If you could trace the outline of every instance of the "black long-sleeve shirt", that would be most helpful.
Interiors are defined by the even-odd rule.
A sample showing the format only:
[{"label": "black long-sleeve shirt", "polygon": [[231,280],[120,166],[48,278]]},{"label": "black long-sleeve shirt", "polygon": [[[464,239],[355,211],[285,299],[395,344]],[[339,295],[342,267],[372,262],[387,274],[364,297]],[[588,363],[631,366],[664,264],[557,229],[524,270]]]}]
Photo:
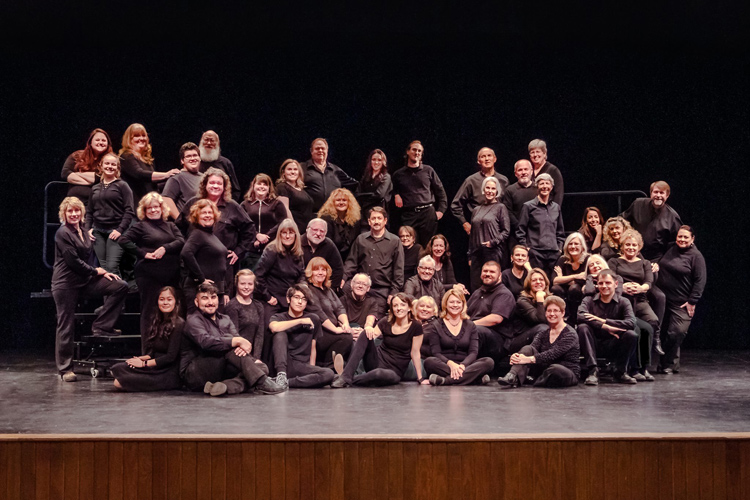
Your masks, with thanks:
[{"label": "black long-sleeve shirt", "polygon": [[542,203],[538,197],[524,204],[516,232],[518,243],[534,250],[543,251],[561,251],[565,240],[565,235],[561,210],[558,204],[551,200],[546,204]]},{"label": "black long-sleeve shirt", "polygon": [[356,191],[355,196],[360,205],[363,222],[367,220],[370,210],[377,206],[387,208],[392,198],[393,185],[390,174],[385,173],[379,183],[372,179],[362,179]]},{"label": "black long-sleeve shirt", "polygon": [[[162,276],[166,278],[170,277],[180,269],[180,253],[185,243],[185,239],[174,223],[161,220],[144,219],[131,226],[117,241],[122,247],[132,243],[136,246],[137,261],[135,267],[135,277],[152,276]],[[160,247],[164,247],[165,255],[160,259],[145,259],[145,255],[154,251]]]},{"label": "black long-sleeve shirt", "polygon": [[510,290],[514,297],[518,298],[523,290],[528,271],[524,268],[523,273],[521,278],[519,280],[512,272],[512,268],[508,268],[501,272],[501,280],[504,285]]},{"label": "black long-sleeve shirt", "polygon": [[454,336],[450,331],[442,319],[433,323],[434,327],[429,338],[431,355],[446,363],[450,360],[456,363],[468,366],[474,362],[477,358],[479,347],[479,336],[474,323],[470,320],[463,320],[458,335]]},{"label": "black long-sleeve shirt", "polygon": [[411,247],[407,248],[404,247],[404,279],[407,280],[413,276],[416,276],[418,264],[423,249],[421,245],[415,242]]},{"label": "black long-sleeve shirt", "polygon": [[445,213],[447,206],[447,196],[442,183],[434,169],[430,166],[425,164],[421,164],[417,167],[413,167],[405,166],[395,172],[393,176],[394,195],[400,195],[403,200],[403,207],[407,209],[429,204],[434,204],[435,211]]},{"label": "black long-sleeve shirt", "polygon": [[[276,238],[279,224],[287,217],[286,206],[277,198],[270,202],[263,200],[257,200],[253,202],[249,200],[244,200],[241,205],[255,226],[257,233],[269,236],[269,242]],[[250,252],[261,254],[266,245],[260,245],[256,247],[253,240],[250,246]]]},{"label": "black long-sleeve shirt", "polygon": [[[642,285],[648,284],[650,289],[653,287],[654,279],[650,261],[644,259],[640,259],[634,262],[629,262],[622,258],[614,258],[608,262],[609,268],[618,275],[626,282],[633,282]],[[647,301],[646,293],[642,293],[634,296],[624,295],[630,298],[634,301]]]},{"label": "black long-sleeve shirt", "polygon": [[202,174],[210,168],[216,168],[226,173],[230,179],[232,195],[232,199],[236,201],[240,200],[241,196],[241,190],[239,181],[237,177],[234,165],[229,159],[223,156],[219,156],[218,159],[212,162],[208,162],[201,160],[199,169]]},{"label": "black long-sleeve shirt", "polygon": [[133,199],[138,201],[149,192],[158,190],[156,183],[152,181],[152,175],[155,170],[154,164],[148,164],[129,153],[124,153],[121,158],[121,178],[130,186],[133,195]]},{"label": "black long-sleeve shirt", "polygon": [[656,210],[653,206],[650,198],[640,198],[635,200],[627,210],[621,216],[630,222],[634,229],[640,232],[643,239],[644,245],[641,252],[644,257],[652,262],[658,263],[670,244],[674,242],[679,228],[682,224],[680,217],[674,209],[665,203],[660,210]]},{"label": "black long-sleeve shirt", "polygon": [[298,226],[298,230],[302,233],[306,230],[308,222],[313,218],[313,200],[305,190],[298,190],[285,183],[281,183],[276,186],[277,195],[288,198],[289,209],[295,222]]},{"label": "black long-sleeve shirt", "polygon": [[232,349],[232,338],[238,336],[236,327],[229,316],[216,312],[213,319],[199,310],[188,315],[185,325],[181,347],[180,373],[182,377],[193,359],[200,357],[222,357]]},{"label": "black long-sleeve shirt", "polygon": [[255,295],[267,302],[271,297],[275,297],[281,307],[288,308],[288,302],[286,296],[287,290],[294,284],[302,282],[304,278],[303,259],[295,256],[290,253],[281,254],[271,247],[266,247],[262,254],[255,271],[256,279]]},{"label": "black long-sleeve shirt", "polygon": [[635,330],[635,316],[630,301],[623,297],[615,297],[608,303],[603,302],[598,294],[594,296],[585,297],[579,307],[577,316],[578,324],[584,323],[597,330],[601,329],[603,323],[597,320],[587,320],[584,315],[588,313],[606,320],[608,325],[630,331]]},{"label": "black long-sleeve shirt", "polygon": [[361,234],[361,227],[358,220],[354,225],[350,225],[338,218],[333,218],[327,215],[320,217],[327,222],[328,228],[327,235],[335,244],[343,260],[347,258],[354,240]]},{"label": "black long-sleeve shirt", "polygon": [[538,302],[534,299],[529,297],[522,293],[517,300],[515,311],[516,318],[522,321],[525,326],[530,328],[539,324],[543,324],[547,322],[544,306],[544,302]]},{"label": "black long-sleeve shirt", "polygon": [[445,290],[443,283],[438,278],[434,276],[428,281],[422,280],[419,275],[415,275],[406,281],[403,291],[415,299],[418,299],[423,296],[430,296],[435,300],[436,304],[440,304]]},{"label": "black long-sleeve shirt", "polygon": [[[462,184],[453,199],[450,206],[452,214],[462,223],[468,222],[473,222],[473,213],[476,207],[485,203],[486,199],[482,191],[481,186],[486,177],[480,170],[466,179]],[[498,180],[498,192],[503,193],[508,186],[509,182],[507,177],[496,172],[492,175]]]},{"label": "black long-sleeve shirt", "polygon": [[213,226],[209,227],[194,225],[181,251],[181,256],[184,264],[196,286],[208,279],[212,280],[219,290],[220,295],[224,293],[227,262],[227,249],[213,232]]},{"label": "black long-sleeve shirt", "polygon": [[562,175],[559,168],[547,161],[537,173],[532,173],[532,181],[534,181],[538,175],[545,173],[549,174],[552,177],[554,184],[552,191],[549,198],[560,206],[562,206],[564,194],[564,184]]},{"label": "black long-sleeve shirt", "polygon": [[265,330],[267,327],[265,320],[265,310],[263,304],[257,300],[253,300],[251,304],[241,304],[235,296],[227,305],[225,309],[226,314],[234,324],[240,336],[248,340],[252,345],[252,354],[256,359],[260,359],[263,347]]},{"label": "black long-sleeve shirt", "polygon": [[327,319],[336,327],[339,323],[339,316],[346,314],[346,310],[337,295],[330,287],[323,289],[309,283],[308,287],[311,293],[311,300],[308,302],[307,311],[316,314],[322,323]]},{"label": "black long-sleeve shirt", "polygon": [[145,347],[145,354],[148,354],[153,359],[156,366],[162,368],[177,362],[180,351],[185,324],[185,320],[180,317],[176,317],[172,332],[166,338],[162,337],[154,340],[147,341]]},{"label": "black long-sleeve shirt", "polygon": [[87,230],[93,228],[104,230],[116,230],[122,234],[129,227],[135,215],[133,208],[133,195],[132,191],[126,182],[120,179],[116,179],[107,186],[101,182],[93,186],[86,211],[84,225]]},{"label": "black long-sleeve shirt", "polygon": [[[589,256],[586,257],[582,263],[579,263],[579,267],[576,269],[574,269],[572,263],[568,261],[566,256],[562,255],[557,261],[555,265],[560,267],[562,272],[562,276],[568,276],[581,273],[582,272],[586,272],[587,269]],[[576,279],[572,281],[560,286],[568,287],[571,283],[575,283],[582,287],[585,283],[585,279]]]},{"label": "black long-sleeve shirt", "polygon": [[300,165],[304,173],[305,190],[313,200],[313,204],[312,208],[313,212],[319,211],[322,206],[334,190],[341,187],[346,188],[353,192],[357,189],[358,182],[336,165],[329,162],[328,161],[322,173],[311,159]]},{"label": "black long-sleeve shirt", "polygon": [[444,290],[450,289],[453,285],[457,284],[457,280],[455,274],[452,262],[450,258],[445,258],[440,269],[435,271],[434,277],[438,279],[443,285]]},{"label": "black long-sleeve shirt", "polygon": [[567,323],[556,339],[554,343],[550,343],[550,330],[538,333],[534,338],[531,344],[540,354],[535,355],[535,364],[548,366],[552,364],[559,364],[571,370],[576,376],[580,376],[580,347],[577,332]]},{"label": "black long-sleeve shirt", "polygon": [[511,230],[515,232],[515,230],[518,226],[518,220],[525,203],[532,200],[537,197],[538,191],[533,182],[528,186],[524,187],[517,182],[508,187],[502,194],[501,200],[508,210],[511,226]]},{"label": "black long-sleeve shirt", "polygon": [[369,275],[375,288],[388,289],[388,295],[394,295],[403,289],[404,281],[403,273],[404,261],[403,247],[398,237],[386,230],[382,238],[377,239],[369,232],[361,234],[354,242],[347,260],[344,266],[344,279],[349,280],[357,273],[362,272]]},{"label": "black long-sleeve shirt", "polygon": [[333,288],[338,289],[344,276],[344,264],[340,254],[333,241],[327,237],[313,250],[310,244],[306,233],[301,235],[301,246],[303,251],[304,263],[305,268],[312,258],[317,257],[324,258],[332,269],[331,280]]},{"label": "black long-sleeve shirt", "polygon": [[658,276],[658,285],[665,294],[668,302],[679,305],[687,302],[692,305],[697,304],[701,297],[705,287],[707,276],[705,260],[700,251],[693,245],[684,251],[674,243],[666,252],[659,263],[660,269]]},{"label": "black long-sleeve shirt", "polygon": [[[67,193],[67,197],[77,197],[86,205],[90,196],[92,186],[101,181],[98,173],[95,172],[95,180],[93,185],[81,185],[69,183],[69,187]],[[76,162],[77,152],[74,152],[67,157],[62,168],[61,175],[62,180],[67,182],[69,175],[76,172],[75,168]]]},{"label": "black long-sleeve shirt", "polygon": [[478,252],[483,248],[487,248],[482,244],[485,242],[490,242],[490,248],[497,248],[504,244],[507,240],[510,233],[510,221],[507,209],[502,203],[497,202],[489,204],[482,204],[476,207],[472,213],[471,220],[471,231],[469,245],[469,256]]},{"label": "black long-sleeve shirt", "polygon": [[[222,198],[217,202],[217,207],[220,212],[220,218],[215,224],[214,233],[228,250],[234,251],[240,259],[250,250],[257,234],[256,227],[246,212],[239,204],[232,200],[227,201]],[[187,202],[183,208],[177,223],[183,234],[187,234],[194,228],[188,222],[191,207],[200,199],[196,197]]]},{"label": "black long-sleeve shirt", "polygon": [[93,248],[92,242],[86,233],[82,230],[82,238],[78,235],[77,231],[64,223],[57,231],[55,235],[55,258],[54,262],[51,287],[52,291],[63,289],[74,289],[84,287],[92,278],[98,274],[96,268],[89,264]]}]

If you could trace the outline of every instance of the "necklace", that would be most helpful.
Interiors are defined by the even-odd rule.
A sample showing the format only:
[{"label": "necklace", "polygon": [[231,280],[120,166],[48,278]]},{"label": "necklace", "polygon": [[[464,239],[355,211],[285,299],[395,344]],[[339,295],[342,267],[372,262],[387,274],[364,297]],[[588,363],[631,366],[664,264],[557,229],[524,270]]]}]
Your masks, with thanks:
[{"label": "necklace", "polygon": [[461,318],[459,317],[455,322],[450,318],[447,316],[446,315],[446,319],[451,326],[458,326],[461,322]]}]

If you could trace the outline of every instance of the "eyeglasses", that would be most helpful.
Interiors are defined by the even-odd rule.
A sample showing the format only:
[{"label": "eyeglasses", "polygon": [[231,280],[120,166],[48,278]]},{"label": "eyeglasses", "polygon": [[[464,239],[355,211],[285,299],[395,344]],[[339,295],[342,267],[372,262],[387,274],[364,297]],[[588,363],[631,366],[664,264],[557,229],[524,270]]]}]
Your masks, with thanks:
[{"label": "eyeglasses", "polygon": [[418,269],[424,271],[434,272],[435,270],[434,268],[419,266],[418,265]]},{"label": "eyeglasses", "polygon": [[302,302],[307,302],[307,298],[304,296],[299,295],[295,295],[291,297],[293,298],[291,299],[296,300]]}]

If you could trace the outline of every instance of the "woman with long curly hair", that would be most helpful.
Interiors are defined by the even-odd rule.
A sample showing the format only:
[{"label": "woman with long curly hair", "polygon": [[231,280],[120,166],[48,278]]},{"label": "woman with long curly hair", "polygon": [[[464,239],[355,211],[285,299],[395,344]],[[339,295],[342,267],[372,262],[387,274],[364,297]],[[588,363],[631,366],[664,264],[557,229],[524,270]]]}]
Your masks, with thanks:
[{"label": "woman with long curly hair", "polygon": [[84,149],[76,151],[68,156],[63,166],[61,174],[62,180],[67,181],[70,186],[67,193],[67,197],[76,197],[85,204],[88,202],[92,186],[99,181],[99,166],[104,155],[112,152],[112,142],[107,132],[97,127],[90,134]]},{"label": "woman with long curly hair", "polygon": [[336,244],[343,261],[346,261],[352,244],[360,233],[360,223],[361,213],[359,204],[352,193],[347,188],[337,188],[331,194],[318,213],[318,217],[326,221],[328,228],[327,236]]},{"label": "woman with long curly hair", "polygon": [[122,177],[131,188],[135,199],[139,200],[149,192],[157,190],[156,183],[168,179],[181,171],[175,168],[167,172],[155,172],[154,160],[152,153],[152,148],[147,131],[143,125],[138,123],[133,123],[126,130],[122,138],[122,146],[119,152],[122,162]]},{"label": "woman with long curly hair", "polygon": [[627,230],[632,229],[630,222],[619,216],[608,218],[604,226],[602,238],[603,242],[600,248],[600,253],[606,262],[611,259],[619,257],[620,251],[620,239],[622,234]]}]

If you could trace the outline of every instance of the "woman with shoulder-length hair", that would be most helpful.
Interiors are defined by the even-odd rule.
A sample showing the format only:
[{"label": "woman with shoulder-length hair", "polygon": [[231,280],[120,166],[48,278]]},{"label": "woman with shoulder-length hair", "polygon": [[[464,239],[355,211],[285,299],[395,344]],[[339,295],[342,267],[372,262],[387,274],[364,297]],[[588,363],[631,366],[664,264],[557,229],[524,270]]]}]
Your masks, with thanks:
[{"label": "woman with shoulder-length hair", "polygon": [[343,260],[345,262],[354,241],[360,234],[360,224],[361,214],[359,204],[352,193],[347,188],[336,188],[332,193],[318,212],[318,217],[326,221],[328,228],[327,236],[334,242]]},{"label": "woman with shoulder-length hair", "polygon": [[625,219],[619,216],[615,216],[608,219],[604,225],[602,237],[603,241],[599,252],[606,261],[619,256],[621,235],[627,230],[632,228],[631,224]]},{"label": "woman with shoulder-length hair", "polygon": [[[338,374],[331,384],[332,388],[343,388],[351,385],[364,386],[382,386],[398,384],[403,377],[411,360],[416,370],[418,383],[425,385],[429,383],[422,375],[420,351],[423,335],[422,327],[419,321],[413,320],[412,309],[412,298],[404,293],[397,293],[391,300],[388,317],[381,319],[372,331],[366,330],[358,338],[342,373]],[[366,372],[360,375],[354,375],[361,360],[363,361]],[[382,335],[383,339],[381,345],[376,345],[374,340]]]},{"label": "woman with shoulder-length hair", "polygon": [[173,222],[168,221],[169,208],[163,197],[156,192],[150,192],[140,200],[136,211],[139,221],[130,227],[118,240],[121,246],[134,245],[137,258],[135,266],[135,277],[141,301],[140,330],[144,352],[153,315],[156,311],[159,295],[165,286],[177,287],[180,279],[180,253],[185,242],[184,237]]},{"label": "woman with shoulder-length hair", "polygon": [[287,210],[285,205],[277,196],[272,179],[267,174],[261,173],[255,176],[247,192],[241,205],[255,225],[257,233],[254,241],[250,247],[248,257],[244,263],[247,267],[254,268],[259,260],[265,246],[276,237],[279,224],[287,217]]},{"label": "woman with shoulder-length hair", "polygon": [[422,358],[425,359],[431,355],[431,352],[429,340],[436,327],[439,320],[438,316],[440,311],[434,298],[428,295],[424,295],[414,300],[413,305],[413,314],[416,319],[421,322],[423,330],[423,342],[420,350]]},{"label": "woman with shoulder-length hair", "polygon": [[405,282],[417,274],[418,263],[423,250],[422,246],[416,242],[417,235],[413,227],[409,226],[401,226],[398,230],[398,235],[403,247],[404,253],[404,280]]},{"label": "woman with shoulder-length hair", "polygon": [[384,152],[378,148],[369,153],[366,167],[363,176],[355,193],[355,195],[360,205],[362,218],[361,229],[364,233],[369,230],[369,226],[367,222],[370,210],[376,206],[379,206],[387,210],[389,204],[392,198],[393,187],[390,174],[388,173],[387,158]]},{"label": "woman with shoulder-length hair", "polygon": [[286,292],[292,285],[302,282],[304,278],[303,255],[299,233],[293,220],[287,218],[280,223],[276,238],[270,242],[264,250],[255,272],[257,277],[256,295],[272,306],[275,310],[284,311],[288,309],[288,303],[286,297]]},{"label": "woman with shoulder-length hair", "polygon": [[580,350],[578,336],[575,330],[571,326],[566,324],[563,317],[566,307],[564,300],[559,297],[553,295],[544,300],[545,315],[548,325],[546,329],[535,336],[531,344],[523,347],[510,357],[511,369],[507,375],[498,379],[499,385],[510,388],[522,386],[530,371],[537,376],[534,383],[534,387],[568,387],[577,385],[580,373]]},{"label": "woman with shoulder-length hair", "polygon": [[170,286],[166,286],[159,291],[156,313],[151,317],[145,343],[144,355],[133,357],[124,362],[114,365],[111,369],[114,379],[114,386],[119,389],[132,392],[158,391],[178,389],[182,385],[179,373],[179,358],[180,346],[185,322],[180,313],[180,302],[176,289]]},{"label": "woman with shoulder-length hair", "polygon": [[600,252],[602,242],[603,232],[602,224],[604,219],[600,210],[596,207],[588,207],[584,210],[581,225],[578,231],[583,235],[587,246],[591,254],[596,254]]},{"label": "woman with shoulder-length hair", "polygon": [[436,263],[435,270],[435,276],[443,284],[445,291],[457,284],[451,258],[450,246],[446,237],[440,233],[432,236],[421,254],[420,258],[428,255],[432,257]]},{"label": "woman with shoulder-length hair", "polygon": [[72,366],[74,347],[75,312],[80,294],[92,296],[104,296],[104,303],[92,325],[92,335],[118,335],[113,326],[118,318],[128,290],[127,284],[116,275],[107,271],[101,267],[94,267],[88,264],[93,250],[92,243],[81,227],[81,221],[85,214],[84,205],[77,197],[66,197],[62,202],[59,209],[59,215],[61,226],[55,234],[55,258],[52,277],[51,289],[57,312],[56,345],[56,363],[58,371],[64,381],[72,382],[77,379]]},{"label": "woman with shoulder-length hair", "polygon": [[479,348],[479,337],[474,323],[468,317],[466,300],[462,289],[455,287],[445,293],[442,300],[441,320],[437,322],[435,330],[430,337],[431,356],[425,360],[425,369],[429,376],[430,385],[468,385],[478,381],[483,384],[489,383],[490,379],[488,375],[494,367],[494,361],[488,357],[477,359]]},{"label": "woman with shoulder-length hair", "polygon": [[539,268],[533,268],[529,273],[524,283],[524,287],[517,301],[515,310],[515,314],[521,324],[531,338],[541,331],[547,329],[547,322],[544,305],[546,299],[552,295],[549,288],[550,284],[549,280],[543,270]]},{"label": "woman with shoulder-length hair", "polygon": [[563,254],[558,260],[554,268],[554,276],[551,290],[553,294],[564,299],[568,308],[566,315],[572,322],[576,317],[577,309],[583,299],[582,289],[585,283],[588,258],[589,258],[584,237],[581,233],[575,232],[566,237],[563,247]]},{"label": "woman with shoulder-length hair", "polygon": [[502,187],[499,182],[493,175],[485,178],[480,186],[485,197],[485,201],[473,209],[471,217],[471,226],[468,255],[471,272],[471,286],[474,291],[482,285],[481,278],[481,268],[487,261],[506,262],[507,253],[507,240],[510,233],[510,220],[507,208],[504,204],[499,202],[502,192]]},{"label": "woman with shoulder-length hair", "polygon": [[143,125],[138,123],[133,123],[126,130],[122,138],[122,146],[119,152],[122,162],[122,177],[129,185],[133,192],[134,198],[139,200],[149,192],[157,190],[156,183],[167,179],[177,174],[180,170],[175,168],[167,172],[155,172],[154,160],[152,153],[152,148],[147,131]]},{"label": "woman with shoulder-length hair", "polygon": [[96,128],[90,133],[84,149],[76,151],[69,155],[64,163],[61,174],[62,179],[70,185],[67,195],[69,197],[76,197],[86,204],[90,196],[92,186],[99,181],[99,166],[104,155],[113,151],[110,137],[104,129]]},{"label": "woman with shoulder-length hair", "polygon": [[307,227],[308,222],[313,218],[313,198],[305,191],[304,171],[296,160],[290,159],[286,159],[282,164],[279,171],[279,177],[276,182],[276,191],[279,198],[287,207],[299,231],[304,231]]}]

